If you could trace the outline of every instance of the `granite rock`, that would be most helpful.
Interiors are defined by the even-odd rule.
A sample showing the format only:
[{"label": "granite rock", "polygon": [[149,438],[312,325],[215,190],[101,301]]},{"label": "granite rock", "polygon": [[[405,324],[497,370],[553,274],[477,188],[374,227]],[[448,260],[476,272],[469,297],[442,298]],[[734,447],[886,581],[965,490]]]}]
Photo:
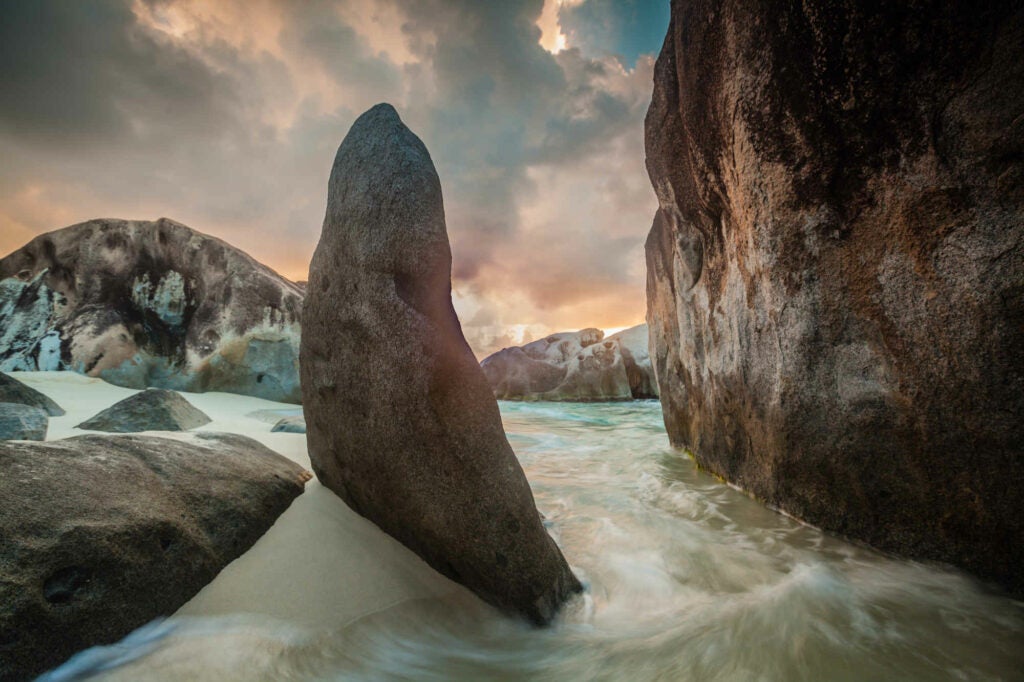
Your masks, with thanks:
[{"label": "granite rock", "polygon": [[496,401],[463,335],[451,301],[451,255],[446,231],[440,183],[426,147],[403,123],[391,105],[379,104],[358,118],[339,148],[330,176],[327,209],[321,237],[312,261],[303,317],[301,376],[309,453],[316,476],[354,509],[421,556],[432,567],[502,609],[543,625],[551,620],[564,600],[581,588],[540,519],[529,484],[505,436]]},{"label": "granite rock", "polygon": [[66,413],[57,403],[42,393],[26,385],[15,378],[0,372],[0,402],[8,402],[34,406],[42,409],[50,416],[61,416]]},{"label": "granite rock", "polygon": [[0,440],[31,440],[40,441],[45,440],[48,427],[48,415],[42,408],[19,403],[0,402]]},{"label": "granite rock", "polygon": [[739,0],[673,0],[668,34],[655,68],[654,93],[646,121],[647,167],[660,204],[647,243],[649,328],[666,424],[672,443],[691,450],[701,466],[787,512],[818,526],[899,554],[956,564],[1024,595],[1024,8],[1018,3],[927,0],[907,3]]},{"label": "granite rock", "polygon": [[72,370],[132,388],[159,387],[192,392],[217,391],[240,393],[278,401],[299,402],[298,353],[302,290],[236,248],[166,218],[153,221],[96,219],[42,235],[0,260],[0,370]]},{"label": "granite rock", "polygon": [[113,643],[155,618],[170,615],[255,542],[302,491],[311,474],[253,440],[233,434],[198,433],[184,441],[144,436],[85,435],[46,443],[0,443],[0,613],[0,680],[22,680],[34,677],[89,646]]},{"label": "granite rock", "polygon": [[76,428],[87,430],[121,433],[132,433],[146,431],[186,431],[206,424],[211,421],[209,417],[189,403],[183,396],[172,390],[150,388],[120,401],[102,411],[84,422],[78,424]]},{"label": "granite rock", "polygon": [[553,334],[520,347],[505,348],[485,358],[480,365],[497,398],[505,400],[576,401],[614,401],[656,397],[655,381],[648,354],[646,325],[641,325],[605,338],[603,331],[595,328]]}]

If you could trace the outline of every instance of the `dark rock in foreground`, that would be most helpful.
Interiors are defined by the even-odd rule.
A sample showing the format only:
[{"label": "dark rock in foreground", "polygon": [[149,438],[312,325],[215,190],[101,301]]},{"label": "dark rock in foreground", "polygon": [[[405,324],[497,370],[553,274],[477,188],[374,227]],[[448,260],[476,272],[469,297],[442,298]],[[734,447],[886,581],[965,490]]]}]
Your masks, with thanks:
[{"label": "dark rock in foreground", "polygon": [[389,105],[377,105],[357,120],[339,148],[331,173],[327,211],[321,238],[311,265],[301,347],[301,373],[309,452],[317,477],[356,510],[424,558],[436,570],[470,588],[488,602],[538,623],[549,623],[564,600],[581,589],[553,540],[543,527],[528,483],[505,437],[496,401],[465,339],[451,302],[450,276],[451,262],[439,180],[426,148]]},{"label": "dark rock in foreground", "polygon": [[574,332],[558,333],[520,347],[506,348],[484,359],[480,365],[497,398],[505,400],[576,401],[613,401],[658,397],[647,347],[647,325],[640,325],[605,338],[602,330],[590,328]]},{"label": "dark rock in foreground", "polygon": [[61,416],[66,413],[57,403],[42,393],[26,385],[12,377],[0,372],[0,402],[18,403],[41,408],[50,416]]},{"label": "dark rock in foreground", "polygon": [[72,370],[131,388],[161,387],[192,392],[224,391],[298,403],[298,343],[302,295],[298,287],[234,247],[168,219],[154,221],[93,220],[39,236],[0,261],[0,370]]},{"label": "dark rock in foreground", "polygon": [[77,425],[79,429],[120,433],[132,433],[144,431],[185,431],[210,423],[210,418],[175,391],[150,388],[118,402],[89,419]]},{"label": "dark rock in foreground", "polygon": [[86,647],[114,642],[156,617],[170,615],[216,576],[224,566],[247,550],[303,490],[309,472],[252,440],[238,435],[201,433],[186,442],[158,437],[88,435],[44,443],[0,443],[0,681],[27,679],[57,665]]},{"label": "dark rock in foreground", "polygon": [[307,432],[305,420],[302,416],[295,416],[291,417],[285,417],[281,419],[272,427],[271,432],[281,432],[303,434]]},{"label": "dark rock in foreground", "polygon": [[647,244],[649,322],[667,429],[674,444],[691,449],[700,465],[803,520],[890,551],[953,563],[1024,594],[1024,7],[1020,3],[920,2],[916,3],[794,2],[674,0],[670,29],[656,67],[653,100],[646,121],[647,164],[660,204]]},{"label": "dark rock in foreground", "polygon": [[45,440],[48,427],[48,417],[46,412],[38,407],[18,403],[0,402],[0,440]]}]

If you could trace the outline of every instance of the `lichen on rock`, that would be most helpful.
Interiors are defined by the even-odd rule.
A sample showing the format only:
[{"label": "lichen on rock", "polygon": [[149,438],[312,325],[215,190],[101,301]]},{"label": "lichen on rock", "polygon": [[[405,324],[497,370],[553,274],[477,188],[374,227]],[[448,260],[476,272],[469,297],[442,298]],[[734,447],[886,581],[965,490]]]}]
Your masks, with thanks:
[{"label": "lichen on rock", "polygon": [[72,370],[132,388],[157,387],[197,392],[214,390],[247,394],[278,401],[299,402],[298,351],[303,293],[298,287],[237,249],[171,220],[133,221],[99,219],[39,236],[0,261],[0,370]]}]

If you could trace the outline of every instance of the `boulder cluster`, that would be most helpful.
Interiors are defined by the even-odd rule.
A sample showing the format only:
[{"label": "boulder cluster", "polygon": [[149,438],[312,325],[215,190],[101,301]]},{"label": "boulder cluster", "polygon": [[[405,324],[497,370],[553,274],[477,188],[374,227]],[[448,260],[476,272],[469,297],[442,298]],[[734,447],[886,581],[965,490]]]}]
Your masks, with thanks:
[{"label": "boulder cluster", "polygon": [[84,435],[45,443],[0,442],[0,630],[0,680],[27,680],[59,664],[77,651],[99,644],[111,644],[155,618],[172,614],[258,539],[301,492],[309,475],[299,466],[245,436],[198,432],[189,441],[151,436]]},{"label": "boulder cluster", "polygon": [[647,349],[647,325],[639,325],[605,338],[603,330],[589,328],[574,332],[557,333],[519,347],[506,348],[485,358],[480,364],[498,400],[582,401],[612,401],[657,398],[657,388]]},{"label": "boulder cluster", "polygon": [[[171,615],[214,577],[226,565],[249,548],[302,491],[311,473],[246,436],[201,431],[175,440],[156,435],[85,435],[45,442],[47,434],[49,416],[62,417],[66,412],[46,395],[7,375],[0,374],[0,573],[0,681],[28,679],[59,664],[82,648],[115,642],[154,618]],[[77,429],[123,433],[188,431],[212,421],[177,392],[150,388],[121,400],[78,425]]]}]

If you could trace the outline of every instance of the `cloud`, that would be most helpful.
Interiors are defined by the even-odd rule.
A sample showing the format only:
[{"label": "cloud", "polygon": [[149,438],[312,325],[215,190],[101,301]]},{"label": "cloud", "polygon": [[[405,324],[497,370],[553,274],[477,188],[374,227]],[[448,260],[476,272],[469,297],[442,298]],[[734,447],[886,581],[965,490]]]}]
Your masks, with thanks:
[{"label": "cloud", "polygon": [[169,42],[144,29],[124,2],[103,1],[86,3],[15,3],[5,8],[0,51],[0,90],[5,94],[0,109],[0,130],[38,145],[102,145],[163,135],[193,135],[215,134],[237,117],[238,100],[235,85]]},{"label": "cloud", "polygon": [[[454,285],[467,336],[481,355],[502,342],[579,326],[621,326],[641,321],[644,313],[642,243],[656,204],[643,169],[642,121],[650,96],[652,59],[643,56],[628,64],[621,41],[597,51],[598,20],[627,28],[637,21],[599,0],[494,2],[425,0],[349,0],[289,3],[275,1],[111,0],[87,3],[15,3],[0,26],[0,92],[0,156],[0,253],[16,248],[33,235],[95,216],[153,218],[164,215],[225,239],[293,278],[303,279],[323,218],[327,177],[336,147],[357,115],[379,101],[391,101],[428,146],[441,176],[454,259]],[[556,54],[542,46],[541,22],[550,35],[555,16],[566,40]]]}]

